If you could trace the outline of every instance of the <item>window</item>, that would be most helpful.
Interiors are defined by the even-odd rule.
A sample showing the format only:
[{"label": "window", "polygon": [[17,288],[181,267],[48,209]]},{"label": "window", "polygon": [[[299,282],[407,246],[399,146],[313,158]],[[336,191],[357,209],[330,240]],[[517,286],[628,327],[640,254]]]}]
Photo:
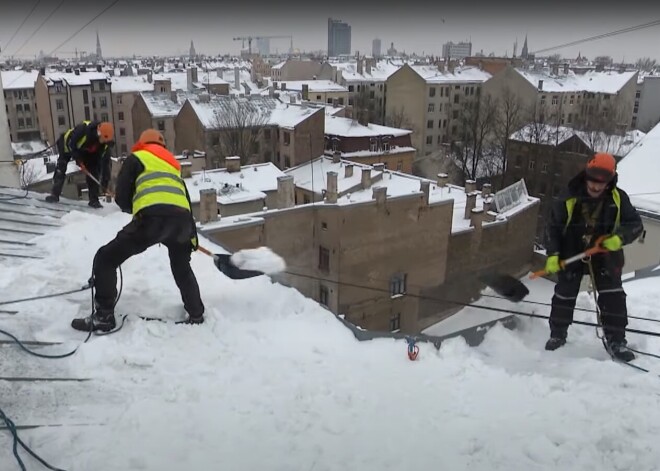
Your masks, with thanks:
[{"label": "window", "polygon": [[370,141],[370,151],[372,152],[376,152],[378,149],[378,140],[375,138],[371,138]]},{"label": "window", "polygon": [[396,315],[392,315],[390,319],[390,323],[389,324],[391,333],[392,332],[399,331],[400,329],[401,319],[401,315],[402,314],[398,313]]},{"label": "window", "polygon": [[548,163],[543,161],[541,170],[543,173],[547,173],[548,167]]},{"label": "window", "polygon": [[396,296],[406,294],[407,274],[403,273],[398,273],[393,275],[390,281],[390,296]]},{"label": "window", "polygon": [[290,168],[291,166],[291,161],[289,156],[287,155],[285,155],[285,168]]},{"label": "window", "polygon": [[433,103],[429,103],[428,108],[428,112],[431,113],[435,111],[435,107]]},{"label": "window", "polygon": [[124,121],[124,112],[118,112],[118,120],[120,121]]},{"label": "window", "polygon": [[32,127],[33,123],[32,125],[32,118],[28,117],[27,119],[26,117],[25,124],[26,122],[26,127]]},{"label": "window", "polygon": [[349,98],[348,102],[349,106],[353,106],[354,105],[354,101],[353,98]]},{"label": "window", "polygon": [[329,104],[333,104],[333,99],[331,98],[327,98],[327,103]]},{"label": "window", "polygon": [[570,98],[569,104],[572,105],[574,104],[574,95],[571,95]]},{"label": "window", "polygon": [[343,97],[339,97],[338,100],[338,105],[343,106],[344,104],[344,99]]},{"label": "window", "polygon": [[160,131],[164,131],[165,129],[165,124],[164,120],[159,120],[157,123],[158,130]]},{"label": "window", "polygon": [[443,129],[446,129],[447,127],[447,119],[443,119],[443,126],[442,124]]},{"label": "window", "polygon": [[427,129],[432,129],[433,127],[433,120],[427,120]]},{"label": "window", "polygon": [[21,104],[17,104],[16,107],[16,112],[22,112],[23,110],[23,108]]},{"label": "window", "polygon": [[542,95],[541,98],[541,104],[542,106],[545,105],[546,99],[546,95]]},{"label": "window", "polygon": [[435,97],[436,93],[436,88],[434,87],[430,87],[429,90],[429,97]]},{"label": "window", "polygon": [[322,246],[319,246],[319,264],[318,266],[320,270],[325,271],[329,271],[330,255],[329,249],[326,248]]},{"label": "window", "polygon": [[321,229],[325,231],[327,230],[327,223],[325,222],[321,222]]},{"label": "window", "polygon": [[60,99],[62,98],[57,98],[59,99],[55,100],[55,109],[58,111],[62,111],[64,108],[64,100]]},{"label": "window", "polygon": [[452,135],[456,135],[457,133],[457,125],[453,125],[452,128]]},{"label": "window", "polygon": [[[122,103],[122,96],[120,95],[116,97],[116,104],[121,105]],[[161,92],[165,91],[162,88],[161,87]]]},{"label": "window", "polygon": [[99,83],[99,90],[104,91],[106,87],[105,86],[105,82],[101,81]]},{"label": "window", "polygon": [[433,141],[432,140],[432,136],[427,136],[426,140],[426,144],[428,145],[432,145]]},{"label": "window", "polygon": [[101,121],[109,121],[109,118],[107,113],[102,113],[101,116]]},{"label": "window", "polygon": [[119,135],[121,136],[125,136],[126,132],[125,128],[121,127],[119,129]]},{"label": "window", "polygon": [[373,91],[370,91],[370,96],[369,94],[370,99],[374,99],[375,97],[375,91],[371,90]]},{"label": "window", "polygon": [[88,104],[89,102],[88,90],[84,89],[82,92],[83,96],[83,102],[84,104]]},{"label": "window", "polygon": [[99,101],[100,103],[100,107],[102,108],[106,108],[107,106],[107,98],[105,97],[100,97]]},{"label": "window", "polygon": [[60,126],[64,126],[65,124],[65,120],[64,116],[58,116],[58,125]]},{"label": "window", "polygon": [[[321,95],[317,95],[316,97],[317,101],[321,101],[322,100],[322,96]],[[331,104],[331,101],[330,102]]]},{"label": "window", "polygon": [[271,130],[269,129],[264,129],[263,134],[264,132],[264,139],[266,140],[270,140],[271,138]]},{"label": "window", "polygon": [[530,160],[528,166],[529,170],[534,170],[535,166],[535,162],[534,160]]},{"label": "window", "polygon": [[350,92],[354,92],[354,85],[349,85],[348,87],[348,91]]},{"label": "window", "polygon": [[23,118],[18,118],[18,128],[21,129],[25,127],[24,120]]},{"label": "window", "polygon": [[86,120],[90,120],[90,111],[89,107],[86,106],[84,109],[85,117]]},{"label": "window", "polygon": [[552,105],[557,105],[559,101],[559,97],[556,95],[552,97]]},{"label": "window", "polygon": [[327,287],[323,285],[319,285],[319,303],[322,305],[327,307],[328,305],[329,291]]},{"label": "window", "polygon": [[438,120],[438,128],[441,129],[442,127],[442,120]]},{"label": "window", "polygon": [[290,144],[290,133],[285,131],[284,133],[283,131],[283,142],[285,146],[291,145]]},{"label": "window", "polygon": [[456,104],[460,103],[459,102],[460,95],[456,94],[458,95],[454,95],[454,103]]},{"label": "window", "polygon": [[641,91],[637,91],[635,97],[637,99],[639,99],[641,96]]},{"label": "window", "polygon": [[572,119],[573,115],[570,113],[569,112],[567,119],[567,123],[570,124],[572,123]]},{"label": "window", "polygon": [[437,143],[439,146],[442,142],[442,135],[438,135],[437,138]]}]

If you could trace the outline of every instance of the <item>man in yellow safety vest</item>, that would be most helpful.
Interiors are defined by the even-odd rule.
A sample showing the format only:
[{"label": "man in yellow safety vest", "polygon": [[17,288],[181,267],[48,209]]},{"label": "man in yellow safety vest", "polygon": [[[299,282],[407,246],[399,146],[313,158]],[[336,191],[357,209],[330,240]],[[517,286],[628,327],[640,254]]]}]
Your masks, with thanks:
[{"label": "man in yellow safety vest", "polygon": [[198,248],[196,226],[192,214],[190,198],[181,174],[180,162],[166,149],[163,135],[153,128],[144,131],[123,164],[117,179],[115,201],[122,210],[133,215],[132,221],[121,230],[113,240],[98,250],[94,259],[92,282],[95,288],[95,308],[91,316],[72,320],[72,328],[84,331],[109,331],[115,328],[114,306],[116,297],[116,269],[129,258],[156,244],[163,244],[168,250],[171,270],[187,313],[186,319],[177,323],[194,324],[203,324],[204,306],[201,299],[198,283],[190,265],[191,253]]}]

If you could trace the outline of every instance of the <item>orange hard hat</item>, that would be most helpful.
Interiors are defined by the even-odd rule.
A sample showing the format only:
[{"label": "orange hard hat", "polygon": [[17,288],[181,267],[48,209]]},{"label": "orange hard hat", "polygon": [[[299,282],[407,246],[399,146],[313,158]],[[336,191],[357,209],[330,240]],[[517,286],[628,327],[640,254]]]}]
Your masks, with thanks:
[{"label": "orange hard hat", "polygon": [[108,122],[101,122],[98,126],[98,134],[104,141],[108,142],[113,140],[114,136],[114,127],[112,123]]},{"label": "orange hard hat", "polygon": [[605,182],[609,182],[614,178],[616,171],[616,161],[612,154],[606,153],[596,153],[587,163],[586,169],[587,177],[590,179]]},{"label": "orange hard hat", "polygon": [[150,143],[155,143],[160,145],[165,146],[165,140],[161,132],[157,130],[153,129],[148,129],[143,131],[140,136],[138,141],[145,144]]}]

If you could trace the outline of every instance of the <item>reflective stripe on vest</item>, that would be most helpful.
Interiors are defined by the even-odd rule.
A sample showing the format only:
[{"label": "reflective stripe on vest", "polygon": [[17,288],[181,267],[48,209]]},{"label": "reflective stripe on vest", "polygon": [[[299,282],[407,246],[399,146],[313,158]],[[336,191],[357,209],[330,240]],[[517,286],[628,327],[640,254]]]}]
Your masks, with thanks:
[{"label": "reflective stripe on vest", "polygon": [[164,148],[153,144],[149,149],[138,150],[133,152],[143,165],[145,170],[137,177],[132,212],[135,214],[146,207],[159,204],[166,204],[180,207],[189,211],[191,210],[186,194],[185,184],[180,175],[180,170],[172,166],[168,159],[176,159]]},{"label": "reflective stripe on vest", "polygon": [[[617,209],[617,213],[615,218],[615,222],[613,230],[613,233],[616,233],[620,225],[621,215],[621,199],[620,194],[616,187],[612,191],[612,197]],[[566,200],[565,204],[567,212],[567,219],[564,227],[563,234],[565,235],[571,222],[574,210],[577,202],[577,198],[573,197]]]},{"label": "reflective stripe on vest", "polygon": [[[66,152],[70,152],[72,150],[71,149],[68,144],[70,134],[74,131],[73,127],[72,129],[67,130],[64,136],[64,148]],[[79,149],[83,146],[86,141],[86,135],[82,135],[84,136],[76,143],[76,148]],[[90,121],[84,120],[82,124],[88,125],[92,122]]]}]

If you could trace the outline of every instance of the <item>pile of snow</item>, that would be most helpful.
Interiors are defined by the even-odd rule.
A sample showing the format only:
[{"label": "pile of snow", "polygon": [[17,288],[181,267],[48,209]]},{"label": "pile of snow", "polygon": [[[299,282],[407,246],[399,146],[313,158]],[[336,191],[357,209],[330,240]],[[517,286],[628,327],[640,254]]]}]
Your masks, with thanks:
[{"label": "pile of snow", "polygon": [[[330,313],[295,290],[278,285],[265,276],[235,282],[224,277],[204,254],[191,255],[206,307],[206,323],[200,326],[182,326],[137,320],[134,314],[179,320],[183,315],[179,294],[169,272],[166,248],[155,246],[123,264],[124,289],[116,312],[129,315],[121,332],[105,337],[94,337],[71,358],[54,362],[26,356],[14,348],[3,348],[2,376],[59,375],[93,378],[85,383],[23,383],[0,381],[3,410],[19,424],[63,424],[57,427],[21,431],[22,438],[55,466],[71,470],[340,470],[450,469],[455,470],[588,470],[656,469],[660,456],[657,440],[660,414],[659,378],[610,362],[591,329],[573,327],[568,346],[552,354],[542,350],[548,331],[544,321],[523,318],[520,331],[492,327],[481,347],[469,348],[461,338],[446,341],[439,350],[422,343],[418,362],[408,361],[406,341],[383,339],[360,343]],[[33,241],[51,256],[46,259],[9,262],[0,271],[1,298],[15,298],[76,288],[88,279],[94,252],[113,237],[130,218],[118,212],[104,216],[74,212],[62,218],[67,225]],[[21,311],[14,316],[0,315],[0,325],[23,339],[66,342],[54,352],[76,346],[86,336],[69,328],[70,319],[89,312],[89,292],[13,306]],[[628,288],[630,311],[642,316],[660,317],[656,308],[660,301],[656,280],[635,282]],[[9,434],[0,432],[0,469],[14,469]],[[630,336],[637,347],[660,353],[659,340]],[[639,362],[660,372],[655,359]],[[545,314],[547,307],[530,305],[526,307]],[[590,305],[589,298],[581,295],[580,306]],[[633,321],[631,327],[655,327]],[[26,456],[29,470],[37,466]]]}]

